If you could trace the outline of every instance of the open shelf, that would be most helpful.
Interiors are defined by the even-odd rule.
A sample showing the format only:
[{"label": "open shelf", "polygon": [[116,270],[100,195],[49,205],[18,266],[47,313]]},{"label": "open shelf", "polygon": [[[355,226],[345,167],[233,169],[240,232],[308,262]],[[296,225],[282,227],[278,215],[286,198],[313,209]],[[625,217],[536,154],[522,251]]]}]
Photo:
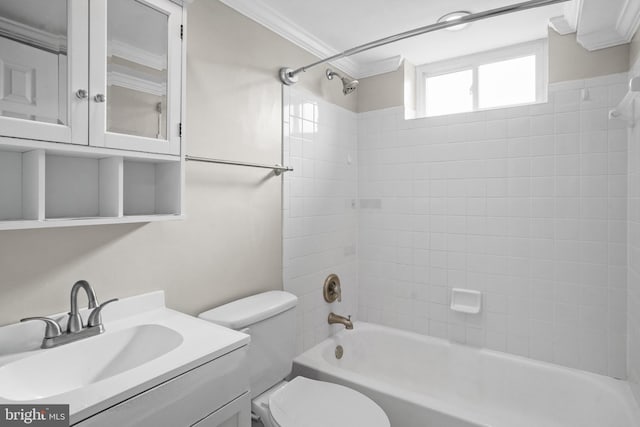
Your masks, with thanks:
[{"label": "open shelf", "polygon": [[122,215],[120,197],[122,158],[118,157],[99,159],[84,157],[75,157],[47,154],[45,165],[45,218],[49,219],[62,218],[109,217],[118,217]]},{"label": "open shelf", "polygon": [[123,211],[125,216],[154,215],[179,215],[181,211],[180,194],[181,171],[179,162],[162,162],[156,163],[145,161],[136,161],[124,160],[124,183],[123,187],[124,197]]},{"label": "open shelf", "polygon": [[39,178],[44,152],[37,150],[26,152],[0,151],[0,221],[18,221],[42,219],[40,208],[41,187]]},{"label": "open shelf", "polygon": [[126,157],[114,150],[112,155],[74,151],[43,149],[0,144],[0,226],[0,230],[143,222],[183,219],[182,210],[183,161],[173,156],[150,156],[145,153],[129,153]]}]

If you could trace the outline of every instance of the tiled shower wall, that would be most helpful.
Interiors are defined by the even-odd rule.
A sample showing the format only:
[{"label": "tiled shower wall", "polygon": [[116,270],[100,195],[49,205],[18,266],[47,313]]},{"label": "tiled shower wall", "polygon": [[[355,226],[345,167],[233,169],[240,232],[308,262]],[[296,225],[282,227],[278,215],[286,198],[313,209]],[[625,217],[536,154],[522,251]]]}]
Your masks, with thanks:
[{"label": "tiled shower wall", "polygon": [[[630,132],[628,152],[628,250],[628,275],[627,279],[628,303],[628,369],[629,381],[637,401],[640,403],[640,130],[637,124]],[[635,76],[640,75],[640,60],[631,70],[630,75]]]},{"label": "tiled shower wall", "polygon": [[[328,337],[338,326],[329,327],[327,319],[330,310],[342,315],[356,315],[358,290],[356,249],[357,239],[357,115],[320,99],[302,90],[283,87],[283,164],[292,166],[295,170],[284,175],[283,186],[283,235],[284,289],[298,296],[297,348],[299,353]],[[342,302],[326,303],[322,295],[322,289],[325,278],[332,273],[338,274],[342,284]]]},{"label": "tiled shower wall", "polygon": [[[405,121],[399,108],[361,114],[358,121],[359,193],[359,318],[468,344],[516,354],[622,378],[626,377],[627,135],[626,122],[608,119],[608,110],[626,94],[627,74],[565,83],[552,86],[547,104]],[[478,315],[461,314],[449,310],[450,290],[453,286],[483,291],[483,311]],[[632,294],[635,325],[640,324],[640,256],[631,255],[637,266]],[[632,252],[640,249],[637,222],[631,222],[631,232]],[[633,219],[640,221],[637,205],[638,189],[634,184]],[[640,166],[632,163],[632,171],[638,179]],[[634,360],[640,360],[640,338]],[[640,375],[640,366],[631,374]]]}]

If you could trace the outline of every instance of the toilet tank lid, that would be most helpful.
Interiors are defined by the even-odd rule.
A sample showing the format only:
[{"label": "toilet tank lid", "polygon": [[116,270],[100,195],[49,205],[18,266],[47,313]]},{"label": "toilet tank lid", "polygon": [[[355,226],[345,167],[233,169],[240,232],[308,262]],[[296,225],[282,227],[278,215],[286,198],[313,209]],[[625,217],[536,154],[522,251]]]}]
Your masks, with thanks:
[{"label": "toilet tank lid", "polygon": [[269,291],[237,300],[209,310],[198,315],[199,318],[236,330],[244,328],[255,323],[269,318],[295,307],[297,303],[297,297],[290,293],[283,291]]}]

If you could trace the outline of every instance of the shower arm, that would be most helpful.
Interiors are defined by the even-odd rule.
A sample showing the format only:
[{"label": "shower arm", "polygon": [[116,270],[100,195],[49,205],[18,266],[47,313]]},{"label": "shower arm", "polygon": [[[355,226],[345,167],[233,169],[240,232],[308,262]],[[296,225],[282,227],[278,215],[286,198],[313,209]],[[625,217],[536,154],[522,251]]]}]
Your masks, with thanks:
[{"label": "shower arm", "polygon": [[482,12],[475,13],[448,21],[439,22],[383,38],[363,44],[326,58],[294,70],[290,68],[280,68],[280,77],[283,83],[289,85],[296,83],[298,80],[298,74],[318,65],[346,57],[405,39],[447,28],[502,15],[526,10],[549,5],[566,2],[571,0],[532,0],[528,1],[501,7]]}]

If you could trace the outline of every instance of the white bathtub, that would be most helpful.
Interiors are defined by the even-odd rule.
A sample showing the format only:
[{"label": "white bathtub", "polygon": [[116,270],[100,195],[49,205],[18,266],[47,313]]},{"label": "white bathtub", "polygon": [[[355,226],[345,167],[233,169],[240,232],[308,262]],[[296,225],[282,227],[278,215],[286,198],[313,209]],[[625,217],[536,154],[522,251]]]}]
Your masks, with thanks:
[{"label": "white bathtub", "polygon": [[[342,384],[360,391],[372,398],[386,411],[394,427],[640,427],[640,412],[626,382],[598,375],[497,352],[458,345],[439,339],[357,321],[352,331],[343,331],[312,348],[295,359],[293,374]],[[344,346],[344,356],[339,360],[335,358],[336,345]]]}]

